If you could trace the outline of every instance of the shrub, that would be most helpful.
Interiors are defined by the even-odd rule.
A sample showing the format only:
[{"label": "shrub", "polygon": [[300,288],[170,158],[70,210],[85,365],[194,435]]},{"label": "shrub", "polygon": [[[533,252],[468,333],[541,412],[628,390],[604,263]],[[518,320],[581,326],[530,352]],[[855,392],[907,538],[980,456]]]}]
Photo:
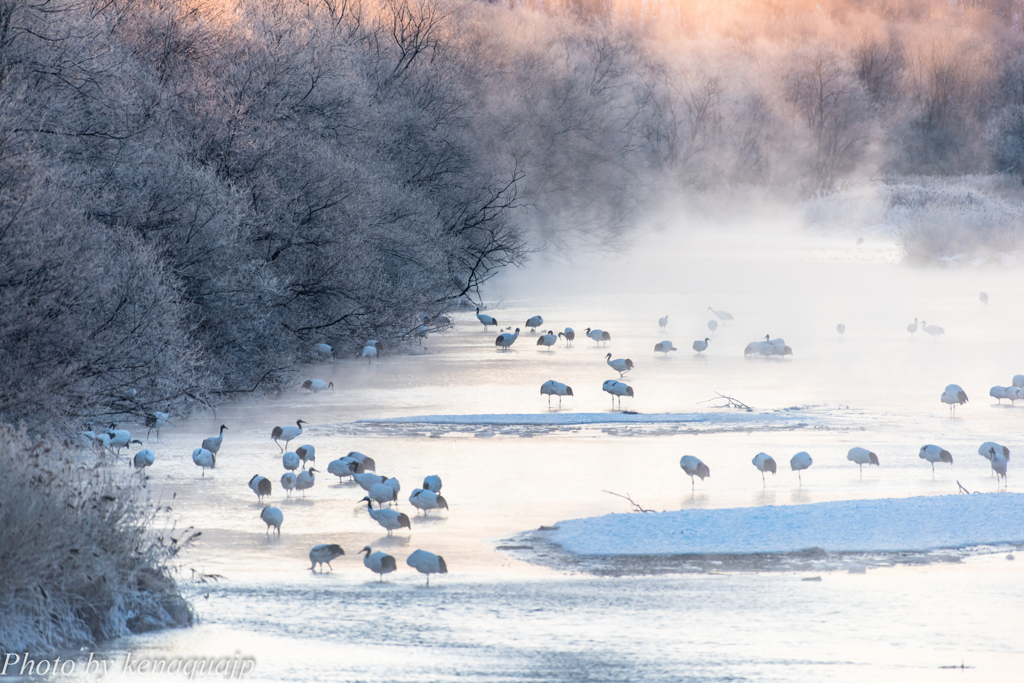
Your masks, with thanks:
[{"label": "shrub", "polygon": [[193,618],[191,608],[179,594],[168,565],[179,548],[193,538],[187,531],[183,542],[168,542],[148,529],[155,511],[141,499],[141,486],[95,461],[49,439],[30,436],[26,430],[0,424],[0,467],[5,474],[0,490],[0,652],[50,652],[159,628],[190,625]]}]

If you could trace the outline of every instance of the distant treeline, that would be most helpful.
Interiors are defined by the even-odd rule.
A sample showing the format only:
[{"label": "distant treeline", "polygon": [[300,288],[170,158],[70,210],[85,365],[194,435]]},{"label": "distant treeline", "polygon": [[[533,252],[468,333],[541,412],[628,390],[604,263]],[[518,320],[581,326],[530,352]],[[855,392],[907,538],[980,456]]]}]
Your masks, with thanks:
[{"label": "distant treeline", "polygon": [[672,198],[703,193],[760,194],[795,201],[818,198],[869,180],[904,182],[899,196],[930,197],[906,190],[907,178],[1000,173],[1018,183],[1024,171],[1024,56],[1019,5],[1008,2],[592,2],[488,4],[461,0],[0,0],[0,418],[30,422],[159,410],[186,411],[192,403],[281,388],[321,340],[351,355],[369,338],[397,341],[427,319],[428,326],[502,267],[523,262],[532,247],[608,243]]}]

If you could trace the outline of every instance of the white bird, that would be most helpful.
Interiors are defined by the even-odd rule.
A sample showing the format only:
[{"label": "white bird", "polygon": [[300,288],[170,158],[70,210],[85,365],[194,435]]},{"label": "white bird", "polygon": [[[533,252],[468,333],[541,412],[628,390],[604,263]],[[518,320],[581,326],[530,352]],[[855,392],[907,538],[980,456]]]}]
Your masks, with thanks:
[{"label": "white bird", "polygon": [[306,444],[296,449],[295,453],[299,458],[302,464],[304,470],[307,464],[315,462],[315,449],[312,445]]},{"label": "white bird", "polygon": [[369,491],[375,484],[383,484],[387,481],[387,477],[375,474],[363,473],[353,473],[353,478],[360,487],[365,491]]},{"label": "white bird", "polygon": [[318,354],[322,357],[326,359],[333,359],[335,355],[334,349],[329,345],[325,343],[317,343],[314,348]]},{"label": "white bird", "polygon": [[1005,388],[1005,398],[1011,401],[1011,405],[1015,405],[1015,401],[1021,398],[1024,398],[1021,394],[1024,389],[1018,388],[1014,386],[1010,386]]},{"label": "white bird", "polygon": [[291,491],[295,488],[297,481],[297,477],[294,472],[285,472],[282,476],[280,481],[282,488],[286,491],[286,495],[290,497]]},{"label": "white bird", "polygon": [[607,380],[603,382],[602,390],[612,395],[612,404],[614,409],[616,397],[619,399],[619,407],[621,411],[621,396],[635,397],[633,388],[623,383],[616,380]]},{"label": "white bird", "polygon": [[714,320],[709,320],[707,324],[707,325],[709,329],[713,334],[717,329],[718,325],[718,322]]},{"label": "white bird", "polygon": [[367,493],[367,497],[372,501],[376,501],[379,507],[386,502],[390,503],[397,500],[397,492],[391,487],[384,483],[380,483],[372,486]]},{"label": "white bird", "polygon": [[664,330],[667,326],[668,322],[668,315],[665,315],[665,316],[659,319],[659,326],[660,330]]},{"label": "white bird", "polygon": [[1024,388],[1024,375],[1019,374],[1014,376],[1011,383],[1013,387],[1018,388]]},{"label": "white bird", "polygon": [[708,348],[709,338],[705,338],[704,340],[697,340],[693,342],[692,347],[698,354],[702,352]]},{"label": "white bird", "polygon": [[295,488],[298,490],[303,491],[303,498],[304,496],[304,491],[310,488],[314,485],[315,481],[314,473],[319,471],[312,467],[309,469],[303,471],[297,474]]},{"label": "white bird", "polygon": [[690,455],[684,455],[680,461],[680,466],[687,475],[691,476],[691,488],[693,489],[695,486],[694,476],[699,476],[703,480],[710,475],[710,471],[707,465],[698,458]]},{"label": "white bird", "polygon": [[997,476],[997,488],[998,486],[998,479],[1001,475],[1006,486],[1006,480],[1008,464],[1008,458],[997,452],[994,452],[991,461],[991,467]]},{"label": "white bird", "polygon": [[802,485],[802,478],[801,471],[807,469],[812,465],[813,461],[810,455],[805,452],[799,452],[792,457],[791,462],[791,469],[798,472],[798,479]]},{"label": "white bird", "polygon": [[202,443],[202,448],[206,449],[215,454],[218,454],[224,438],[223,431],[228,428],[223,423],[220,427],[219,435],[215,437],[207,437]]},{"label": "white bird", "polygon": [[371,345],[365,345],[359,355],[368,359],[368,364],[372,364],[372,360],[378,357],[378,350],[375,346]]},{"label": "white bird", "polygon": [[133,462],[135,469],[144,471],[145,468],[153,465],[155,461],[155,453],[150,449],[143,449],[134,454]]},{"label": "white bird", "polygon": [[365,546],[359,553],[366,553],[363,562],[365,566],[375,573],[380,574],[380,580],[382,583],[384,574],[396,571],[397,565],[394,557],[381,552],[373,552],[369,546]]},{"label": "white bird", "polygon": [[544,334],[539,337],[537,341],[537,345],[544,346],[549,348],[557,343],[559,337],[549,330],[547,334]]},{"label": "white bird", "polygon": [[610,352],[606,356],[606,363],[620,374],[620,378],[627,372],[633,369],[634,365],[631,359],[612,359]]},{"label": "white bird", "polygon": [[263,508],[260,515],[261,519],[266,523],[268,536],[271,527],[275,527],[278,535],[280,537],[281,529],[281,525],[283,522],[283,514],[281,510],[275,507],[268,506]]},{"label": "white bird", "polygon": [[944,334],[944,330],[942,327],[935,325],[927,325],[925,321],[921,320],[921,329],[925,332],[929,334],[935,339],[939,336]]},{"label": "white bird", "polygon": [[363,469],[359,462],[353,458],[347,456],[343,458],[331,461],[328,465],[328,473],[339,477],[339,480],[345,477],[351,477],[355,472],[363,473]]},{"label": "white bird", "polygon": [[989,297],[987,293],[983,291],[979,293],[979,298],[982,303],[987,306],[989,302]]},{"label": "white bird", "polygon": [[147,436],[147,440],[153,430],[156,430],[158,441],[160,437],[159,435],[160,428],[166,424],[170,417],[169,413],[163,412],[153,412],[145,414],[145,424],[148,429]]},{"label": "white bird", "polygon": [[328,382],[318,379],[310,379],[312,380],[307,380],[303,383],[302,388],[313,393],[318,393],[329,388],[333,390],[334,387],[333,382]]},{"label": "white bird", "polygon": [[411,523],[407,515],[390,508],[386,509],[373,509],[371,500],[367,497],[361,500],[368,502],[368,511],[371,517],[387,530],[387,534],[390,536],[394,530],[401,528],[409,528],[411,531]]},{"label": "white bird", "polygon": [[559,408],[561,404],[561,398],[564,396],[573,396],[572,388],[562,383],[552,380],[543,383],[540,389],[540,395],[548,395],[549,407],[550,409],[550,396],[559,396]]},{"label": "white bird", "polygon": [[427,510],[443,508],[448,510],[448,505],[446,499],[441,495],[430,490],[417,488],[413,490],[409,500],[412,505],[426,514]]},{"label": "white bird", "polygon": [[271,495],[271,484],[270,480],[263,476],[256,474],[250,480],[248,486],[258,497],[258,498],[261,503],[263,497]]},{"label": "white bird", "polygon": [[1007,398],[1007,388],[1000,386],[993,386],[990,390],[990,397],[998,398],[996,399],[1000,405],[1003,398]]},{"label": "white bird", "polygon": [[968,398],[966,394],[960,386],[955,384],[951,384],[946,387],[940,398],[942,402],[950,405],[951,414],[955,416],[955,406],[968,402]]},{"label": "white bird", "polygon": [[[978,453],[991,462],[993,471],[997,471],[995,465],[994,459],[997,455],[1001,457],[1004,463],[1010,459],[1010,450],[1006,447],[994,442],[985,442],[978,448]],[[1003,465],[1003,470],[1002,474],[1005,478],[1005,465]]]},{"label": "white bird", "polygon": [[298,419],[295,426],[274,427],[272,431],[272,438],[277,444],[283,453],[286,449],[279,444],[279,440],[284,440],[286,447],[291,440],[293,440],[303,433],[302,426],[304,420]]},{"label": "white bird", "polygon": [[340,478],[345,477],[352,477],[355,473],[364,474],[366,470],[358,460],[350,456],[343,457],[330,462],[328,468],[329,473],[334,474]]},{"label": "white bird", "polygon": [[310,551],[309,556],[311,563],[310,570],[314,571],[319,564],[322,572],[322,565],[326,564],[333,570],[330,561],[345,554],[341,546],[334,544],[321,544],[313,547]]},{"label": "white bird", "polygon": [[442,557],[420,549],[416,549],[407,559],[407,564],[415,569],[419,572],[427,575],[427,586],[429,586],[429,576],[433,573],[447,573],[447,569],[445,561]]},{"label": "white bird", "polygon": [[481,314],[478,306],[476,312],[476,316],[486,329],[488,326],[492,325],[497,326],[498,324],[497,320],[491,316],[486,314]]},{"label": "white bird", "polygon": [[846,328],[845,324],[839,323],[836,328],[838,333],[842,336],[845,332]]},{"label": "white bird", "polygon": [[718,318],[723,321],[730,321],[735,319],[732,314],[725,311],[717,311],[708,306],[707,310],[712,312]]},{"label": "white bird", "polygon": [[861,447],[853,447],[848,452],[847,459],[859,465],[862,479],[862,471],[863,465],[867,464],[879,466],[879,461],[875,453]]},{"label": "white bird", "polygon": [[656,352],[660,352],[664,353],[667,358],[667,352],[677,351],[672,342],[668,340],[665,340],[655,345],[654,350]]},{"label": "white bird", "polygon": [[288,451],[283,454],[282,458],[282,462],[284,469],[291,471],[298,469],[301,463],[301,460],[295,452]]},{"label": "white bird", "polygon": [[765,472],[776,473],[776,463],[772,457],[767,454],[762,452],[757,455],[752,459],[752,463],[762,474],[763,483],[766,483],[764,477]]},{"label": "white bird", "polygon": [[951,454],[947,451],[935,445],[926,445],[921,447],[919,454],[919,458],[924,459],[931,463],[934,478],[934,465],[938,462],[953,463]]},{"label": "white bird", "polygon": [[395,492],[397,501],[397,493],[399,493],[401,489],[400,484],[398,479],[393,477],[389,477],[382,483],[391,488]]},{"label": "white bird", "polygon": [[559,333],[558,336],[560,338],[564,337],[566,341],[566,346],[572,345],[575,335],[573,328],[567,327],[564,331]]},{"label": "white bird", "polygon": [[543,324],[543,319],[541,315],[536,315],[529,318],[526,322],[524,326],[525,327],[531,328],[531,332],[535,332],[536,328]]},{"label": "white bird", "polygon": [[208,450],[203,448],[198,448],[193,451],[192,456],[194,464],[202,468],[202,476],[205,477],[205,469],[208,468],[212,469],[215,468],[216,462],[216,456]]},{"label": "white bird", "polygon": [[514,333],[502,333],[496,338],[495,345],[502,348],[503,350],[507,350],[516,340],[519,336],[520,328],[516,328]]},{"label": "white bird", "polygon": [[132,442],[130,430],[120,430],[116,429],[117,424],[112,424],[106,432],[110,438],[107,448],[111,450],[116,449],[116,455],[119,455],[121,448],[126,448]]},{"label": "white bird", "polygon": [[598,329],[592,329],[588,327],[585,332],[586,336],[587,336],[599,344],[601,343],[610,341],[610,335],[608,332]]},{"label": "white bird", "polygon": [[918,320],[919,319],[915,318],[913,323],[907,325],[907,331],[911,334],[912,338],[918,329]]},{"label": "white bird", "polygon": [[424,478],[423,487],[424,490],[428,490],[435,493],[440,493],[442,486],[442,482],[439,476],[435,475],[429,475]]}]

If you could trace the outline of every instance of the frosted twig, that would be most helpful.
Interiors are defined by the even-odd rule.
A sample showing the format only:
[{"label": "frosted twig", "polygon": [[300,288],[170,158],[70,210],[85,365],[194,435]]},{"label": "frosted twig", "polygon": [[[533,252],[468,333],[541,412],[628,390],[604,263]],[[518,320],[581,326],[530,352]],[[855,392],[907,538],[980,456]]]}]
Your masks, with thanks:
[{"label": "frosted twig", "polygon": [[972,492],[967,489],[960,484],[960,483],[957,479],[957,483],[959,488],[959,492],[962,493],[969,494],[976,493],[978,492]]},{"label": "frosted twig", "polygon": [[753,411],[753,408],[733,397],[722,394],[716,391],[716,398],[708,399],[704,401],[698,402],[698,404],[723,399],[727,402],[723,405],[712,406],[719,408],[735,408],[749,411]]},{"label": "frosted twig", "polygon": [[625,495],[620,494],[606,490],[603,490],[603,492],[628,500],[634,507],[634,511],[639,512],[647,513],[655,511],[642,508],[639,504],[632,500],[628,493]]}]

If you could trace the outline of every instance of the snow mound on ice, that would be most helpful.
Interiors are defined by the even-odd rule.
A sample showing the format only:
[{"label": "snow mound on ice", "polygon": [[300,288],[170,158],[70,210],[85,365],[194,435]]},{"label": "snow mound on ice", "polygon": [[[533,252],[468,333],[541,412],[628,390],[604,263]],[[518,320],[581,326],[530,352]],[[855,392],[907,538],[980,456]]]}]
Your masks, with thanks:
[{"label": "snow mound on ice", "polygon": [[548,539],[568,553],[587,556],[720,554],[727,555],[792,552],[814,548],[832,552],[900,552],[1024,542],[1024,494],[996,493],[968,495],[929,496],[895,499],[841,501],[799,505],[621,514],[559,522]]}]

